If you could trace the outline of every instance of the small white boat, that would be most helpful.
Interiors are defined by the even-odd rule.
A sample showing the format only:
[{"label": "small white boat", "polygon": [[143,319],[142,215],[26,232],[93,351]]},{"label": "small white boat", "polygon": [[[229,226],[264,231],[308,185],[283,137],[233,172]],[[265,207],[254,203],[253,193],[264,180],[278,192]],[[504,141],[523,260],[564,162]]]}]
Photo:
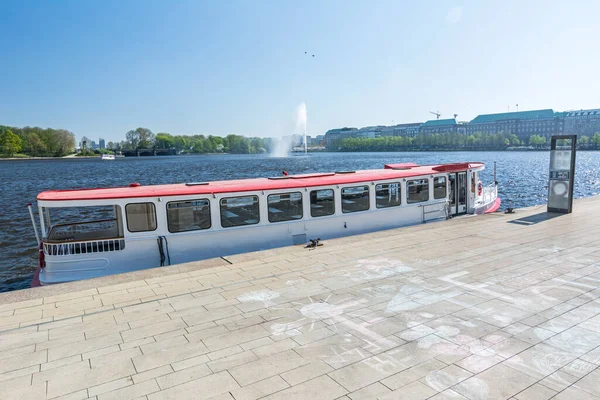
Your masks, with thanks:
[{"label": "small white boat", "polygon": [[[127,187],[74,190],[53,190],[40,193],[37,198],[41,236],[38,240],[40,261],[33,285],[43,285],[90,278],[265,249],[306,243],[312,239],[327,239],[376,231],[444,219],[463,214],[478,214],[496,211],[500,205],[496,182],[484,188],[478,178],[485,166],[482,162],[421,166],[410,163],[385,165],[385,169],[290,175],[267,178],[149,186],[134,183]],[[37,223],[33,224],[38,238]]]},{"label": "small white boat", "polygon": [[115,160],[115,155],[111,154],[102,154],[101,156],[101,160]]}]

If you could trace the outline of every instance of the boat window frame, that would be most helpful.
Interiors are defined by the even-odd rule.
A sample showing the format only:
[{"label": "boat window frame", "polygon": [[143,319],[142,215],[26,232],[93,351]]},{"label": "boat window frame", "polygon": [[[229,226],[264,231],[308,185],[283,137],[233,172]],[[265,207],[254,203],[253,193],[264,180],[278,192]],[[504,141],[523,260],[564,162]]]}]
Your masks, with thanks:
[{"label": "boat window frame", "polygon": [[[304,197],[302,191],[294,191],[292,192],[285,192],[271,193],[267,195],[267,218],[270,223],[276,223],[283,222],[296,221],[300,220],[304,218]],[[270,205],[269,200],[271,196],[279,196],[286,195],[290,196],[293,194],[300,194],[299,212],[300,210],[300,218],[291,218],[272,221],[271,218],[272,214],[270,210],[271,206]]]},{"label": "boat window frame", "polygon": [[[408,180],[406,182],[406,203],[409,204],[415,204],[427,202],[429,201],[429,190],[430,186],[429,182],[429,178],[416,178],[418,179],[414,179]],[[426,182],[427,190],[421,191],[422,194],[423,192],[427,194],[427,198],[426,199],[416,200],[411,200],[410,197],[410,186],[418,185],[420,186],[424,184],[416,184],[412,182],[419,182],[417,181],[422,181]]]},{"label": "boat window frame", "polygon": [[[225,229],[230,228],[241,227],[255,225],[259,224],[261,220],[260,203],[260,196],[253,194],[251,195],[244,195],[238,196],[222,197],[219,199],[218,210],[220,218],[220,224],[221,228]],[[223,200],[233,199],[240,198],[248,198],[246,197],[256,198],[256,202],[252,205],[256,204],[257,214],[257,221],[253,223],[247,223],[227,226],[223,225],[223,203],[222,205]]]},{"label": "boat window frame", "polygon": [[[370,191],[370,187],[367,183],[363,185],[350,186],[342,187],[340,190],[341,206],[343,214],[349,214],[359,212],[370,211],[370,198],[371,200]],[[367,200],[366,204],[366,208],[362,209],[352,210],[354,209],[348,209],[344,207],[344,200],[349,200],[353,202],[353,204],[358,204],[350,199],[344,199],[344,190],[349,189],[357,189],[359,188],[363,188],[363,194],[366,188],[366,196]],[[364,197],[360,198],[364,200]]]},{"label": "boat window frame", "polygon": [[[398,182],[381,182],[376,184],[374,189],[375,193],[375,200],[376,208],[379,209],[398,207],[402,205],[402,185],[400,181],[396,181]],[[397,192],[398,200],[398,204],[384,205],[380,205],[380,203],[378,203],[377,194],[377,186],[388,185],[387,189],[388,193],[388,197],[389,195],[389,186],[392,185],[397,185],[397,189],[398,193]]]},{"label": "boat window frame", "polygon": [[[442,199],[446,198],[448,194],[448,178],[445,176],[437,176],[433,178],[433,197],[435,200]],[[444,191],[443,196],[440,197],[436,196],[436,180],[440,180],[438,179],[443,179],[444,181],[443,187]],[[438,184],[438,188],[439,188],[443,186]]]},{"label": "boat window frame", "polygon": [[[199,199],[179,200],[174,200],[169,202],[165,205],[167,225],[167,229],[169,233],[179,233],[199,231],[207,230],[212,228],[212,212],[210,199],[206,198],[197,198]],[[171,229],[169,215],[169,205],[176,203],[184,203],[195,202],[198,201],[207,201],[208,211],[209,226],[206,228],[189,229],[185,230],[173,231]]]},{"label": "boat window frame", "polygon": [[[40,218],[45,229],[43,236],[48,243],[76,242],[121,239],[125,238],[122,209],[122,204],[101,204],[99,205],[67,206],[59,207],[39,206]],[[57,234],[55,230],[65,227],[75,227],[87,226],[100,223],[114,223],[114,227],[116,231],[116,235],[111,235],[103,237],[91,237],[81,238],[80,234],[93,233],[91,234],[105,233],[106,230],[95,230],[88,232],[74,232],[69,239],[61,238],[61,234]],[[72,213],[78,212],[81,213],[83,208],[96,213],[113,213],[105,218],[85,220],[76,219],[70,220],[68,216],[56,217],[56,211],[54,216],[56,220],[63,220],[64,222],[53,224],[51,218],[51,210],[68,210]]]},{"label": "boat window frame", "polygon": [[[327,188],[315,189],[310,191],[309,194],[309,200],[310,214],[312,218],[318,218],[331,216],[336,214],[335,195],[335,190],[329,187]],[[313,205],[317,205],[318,204],[313,204],[313,201],[312,194],[315,193],[315,199],[317,195],[316,193],[321,191],[331,191],[332,195],[331,203],[332,207],[332,212],[327,214],[319,215],[314,215],[313,212]]]},{"label": "boat window frame", "polygon": [[[127,225],[127,229],[129,233],[151,232],[156,231],[158,228],[158,217],[156,211],[156,205],[152,202],[138,202],[136,203],[127,203],[124,208],[125,209],[125,213]],[[155,226],[154,229],[146,230],[131,230],[130,227],[129,219],[129,215],[127,211],[128,206],[133,205],[141,205],[144,204],[151,204],[154,216],[154,222]]]}]

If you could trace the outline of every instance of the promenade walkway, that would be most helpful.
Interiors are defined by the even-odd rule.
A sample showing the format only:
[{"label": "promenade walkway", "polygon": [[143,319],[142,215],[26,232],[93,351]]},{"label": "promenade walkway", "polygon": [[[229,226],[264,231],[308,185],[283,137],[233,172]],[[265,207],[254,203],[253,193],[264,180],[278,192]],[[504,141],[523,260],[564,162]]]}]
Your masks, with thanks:
[{"label": "promenade walkway", "polygon": [[573,214],[550,217],[543,207],[524,208],[511,215],[499,214],[465,218],[328,241],[314,250],[296,246],[61,285],[0,294],[0,398],[6,400],[48,399],[91,400],[127,399],[150,400],[353,399],[565,399],[569,400],[600,399],[600,197],[576,200]]}]

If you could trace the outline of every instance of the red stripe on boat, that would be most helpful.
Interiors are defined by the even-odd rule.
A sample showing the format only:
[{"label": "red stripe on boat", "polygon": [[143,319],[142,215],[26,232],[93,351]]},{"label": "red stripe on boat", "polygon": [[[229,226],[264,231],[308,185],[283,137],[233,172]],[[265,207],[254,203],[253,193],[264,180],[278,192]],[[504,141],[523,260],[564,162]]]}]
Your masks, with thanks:
[{"label": "red stripe on boat", "polygon": [[[408,178],[419,176],[462,171],[469,169],[483,167],[483,163],[477,162],[473,163],[464,163],[410,167],[411,163],[401,164],[387,164],[385,169],[357,171],[353,173],[347,172],[281,176],[270,178],[262,178],[222,181],[218,181],[200,184],[177,184],[146,186],[88,189],[60,190],[44,191],[37,196],[37,200],[50,201],[83,200],[95,200],[148,197],[196,195],[207,195],[236,192],[271,190],[279,190],[369,182],[373,181]],[[401,169],[391,169],[396,166],[402,166]]]}]

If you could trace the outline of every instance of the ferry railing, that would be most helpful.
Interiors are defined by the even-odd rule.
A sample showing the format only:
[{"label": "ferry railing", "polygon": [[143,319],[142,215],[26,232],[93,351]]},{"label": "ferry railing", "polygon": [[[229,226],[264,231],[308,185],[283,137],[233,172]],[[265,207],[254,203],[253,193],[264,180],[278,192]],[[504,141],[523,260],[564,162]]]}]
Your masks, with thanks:
[{"label": "ferry railing", "polygon": [[498,188],[497,184],[493,183],[491,184],[486,186],[482,188],[482,196],[481,196],[483,205],[484,204],[488,204],[492,202],[497,198],[498,192]]},{"label": "ferry railing", "polygon": [[61,256],[83,254],[108,252],[124,250],[125,246],[125,240],[121,238],[117,238],[113,239],[107,239],[84,241],[74,242],[52,243],[44,242],[44,251],[46,255],[53,256]]},{"label": "ferry railing", "polygon": [[[441,201],[434,203],[426,204],[421,206],[422,210],[422,222],[424,223],[431,220],[435,219],[444,218],[448,218],[449,208],[449,202],[446,200]],[[435,214],[435,217],[430,217]]]},{"label": "ferry railing", "polygon": [[[118,236],[118,232],[117,219],[104,219],[106,220],[101,220],[81,222],[60,224],[57,224],[52,227],[48,235],[48,241],[64,241],[104,239],[114,238]],[[98,234],[104,234],[109,237],[98,237]]]}]

